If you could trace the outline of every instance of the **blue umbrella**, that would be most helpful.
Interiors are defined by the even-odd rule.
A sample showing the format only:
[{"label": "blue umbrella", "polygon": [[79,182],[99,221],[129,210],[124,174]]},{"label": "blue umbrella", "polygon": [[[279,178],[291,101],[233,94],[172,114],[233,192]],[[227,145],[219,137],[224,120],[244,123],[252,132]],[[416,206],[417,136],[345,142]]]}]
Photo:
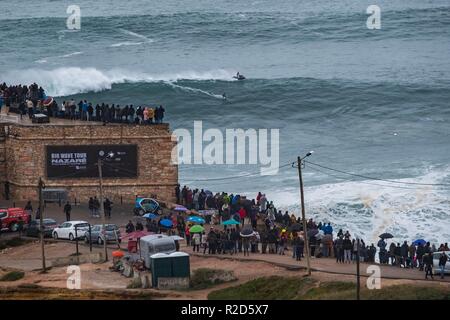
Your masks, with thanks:
[{"label": "blue umbrella", "polygon": [[162,219],[160,222],[161,225],[168,228],[171,228],[173,224],[171,220],[167,219]]},{"label": "blue umbrella", "polygon": [[420,245],[420,244],[424,245],[428,242],[423,239],[418,239],[416,240],[412,243],[412,244],[416,246]]},{"label": "blue umbrella", "polygon": [[181,205],[176,205],[176,207],[172,210],[176,211],[179,211],[184,212],[188,210],[187,208]]},{"label": "blue umbrella", "polygon": [[197,216],[192,216],[188,218],[187,221],[199,224],[204,224],[205,222],[206,221],[202,218]]},{"label": "blue umbrella", "polygon": [[228,219],[230,220],[223,221],[223,223],[221,224],[226,225],[238,225],[241,223],[233,219]]},{"label": "blue umbrella", "polygon": [[142,216],[145,218],[150,219],[154,219],[158,217],[158,215],[152,213],[148,213]]}]

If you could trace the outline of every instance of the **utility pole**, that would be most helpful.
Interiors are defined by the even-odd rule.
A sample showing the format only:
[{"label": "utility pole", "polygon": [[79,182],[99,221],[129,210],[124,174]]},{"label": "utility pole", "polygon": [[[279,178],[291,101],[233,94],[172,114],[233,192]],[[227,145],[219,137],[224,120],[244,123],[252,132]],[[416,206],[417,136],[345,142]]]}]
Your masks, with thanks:
[{"label": "utility pole", "polygon": [[360,300],[360,240],[358,237],[356,242],[357,244],[356,262],[357,270],[357,289],[356,287],[357,300]]},{"label": "utility pole", "polygon": [[40,239],[41,245],[42,265],[42,272],[46,272],[45,250],[44,243],[44,234],[43,213],[43,190],[45,187],[41,177],[40,176],[38,185],[39,199],[39,203],[40,223]]},{"label": "utility pole", "polygon": [[106,219],[105,214],[104,208],[103,193],[102,169],[102,161],[99,157],[98,161],[98,165],[99,183],[100,195],[99,193],[100,207],[100,213],[102,216],[102,233],[104,233],[104,237],[103,241],[104,247],[105,262],[108,261],[107,244],[106,238],[105,219]]},{"label": "utility pole", "polygon": [[[308,275],[311,275],[310,260],[310,256],[309,239],[307,229],[307,224],[305,214],[304,189],[303,191],[302,167],[302,161],[303,159],[299,156],[297,160],[298,171],[300,186],[301,206],[302,218],[305,244],[306,252],[307,271]],[[306,155],[308,156],[312,153],[311,152]]]}]

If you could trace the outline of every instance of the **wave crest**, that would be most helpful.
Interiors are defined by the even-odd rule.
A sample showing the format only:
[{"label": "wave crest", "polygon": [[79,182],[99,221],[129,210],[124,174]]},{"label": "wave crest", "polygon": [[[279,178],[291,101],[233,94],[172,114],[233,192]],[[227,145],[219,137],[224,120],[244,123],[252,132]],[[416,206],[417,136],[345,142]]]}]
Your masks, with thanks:
[{"label": "wave crest", "polygon": [[102,71],[95,68],[63,67],[51,70],[33,69],[12,71],[5,74],[2,80],[10,84],[30,84],[35,82],[44,88],[47,94],[55,97],[90,92],[97,92],[111,89],[112,85],[130,82],[175,82],[179,80],[210,81],[218,80],[227,81],[234,81],[233,76],[236,72],[222,69],[201,72],[193,71],[185,71],[176,73],[158,74],[152,74],[132,72],[125,70],[114,69],[107,71]]}]

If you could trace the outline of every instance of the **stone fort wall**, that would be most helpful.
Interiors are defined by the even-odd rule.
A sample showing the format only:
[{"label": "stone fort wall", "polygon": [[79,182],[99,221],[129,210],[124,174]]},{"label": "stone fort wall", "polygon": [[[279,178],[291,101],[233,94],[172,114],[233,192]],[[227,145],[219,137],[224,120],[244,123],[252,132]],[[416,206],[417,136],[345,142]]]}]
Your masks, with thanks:
[{"label": "stone fort wall", "polygon": [[171,163],[171,152],[176,143],[169,130],[168,124],[162,124],[145,126],[139,125],[122,125],[64,124],[31,124],[27,125],[14,123],[8,124],[0,123],[0,185],[1,197],[5,198],[5,182],[9,182],[10,199],[19,201],[26,200],[38,201],[38,185],[39,177],[43,178],[46,188],[65,188],[68,192],[68,196],[71,201],[86,201],[93,196],[98,196],[99,190],[99,178],[92,178],[46,179],[46,145],[90,145],[113,144],[136,144],[138,148],[138,178],[103,178],[104,196],[117,202],[122,196],[123,202],[133,202],[136,196],[149,196],[155,193],[160,200],[171,202],[175,202],[174,188],[178,182],[178,166]]}]

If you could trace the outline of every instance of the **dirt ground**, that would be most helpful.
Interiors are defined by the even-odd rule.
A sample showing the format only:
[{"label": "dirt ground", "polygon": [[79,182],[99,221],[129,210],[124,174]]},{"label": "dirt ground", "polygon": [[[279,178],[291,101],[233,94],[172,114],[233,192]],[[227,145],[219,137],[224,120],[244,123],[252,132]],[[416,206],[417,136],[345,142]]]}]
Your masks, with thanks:
[{"label": "dirt ground", "polygon": [[[137,292],[156,293],[150,298],[165,299],[205,299],[211,291],[244,283],[256,278],[275,275],[282,276],[296,276],[301,277],[305,275],[304,269],[292,270],[269,262],[257,261],[244,261],[241,257],[222,259],[224,258],[191,255],[190,261],[191,267],[191,272],[200,268],[207,268],[227,270],[233,271],[235,276],[238,280],[232,282],[220,284],[208,289],[199,290],[174,291],[150,289],[126,289],[131,280],[116,272],[110,271],[111,262],[96,264],[89,263],[80,265],[81,273],[81,289],[85,291],[93,290],[87,298],[108,299],[113,297],[104,294],[104,290],[122,295],[126,292],[133,294]],[[45,288],[63,289],[67,288],[67,267],[52,267],[47,273],[43,274],[38,270],[41,266],[40,253],[40,245],[37,241],[23,246],[10,249],[0,255],[0,276],[11,270],[22,270],[26,272],[24,278],[13,282],[0,282],[0,290],[6,290],[10,288],[17,288],[35,285]],[[49,259],[56,257],[67,256],[73,253],[74,247],[72,243],[60,242],[46,245],[46,251]],[[317,271],[313,273],[313,277],[321,282],[336,281],[356,281],[355,276],[351,275],[336,274]],[[426,284],[433,285],[434,283],[417,280],[402,280],[382,279],[382,286],[401,284]],[[80,246],[80,251],[86,254],[89,252],[88,247]],[[450,287],[450,283],[443,282],[438,284]],[[366,278],[362,277],[361,283],[364,284]],[[63,299],[66,295],[60,294]]]}]

